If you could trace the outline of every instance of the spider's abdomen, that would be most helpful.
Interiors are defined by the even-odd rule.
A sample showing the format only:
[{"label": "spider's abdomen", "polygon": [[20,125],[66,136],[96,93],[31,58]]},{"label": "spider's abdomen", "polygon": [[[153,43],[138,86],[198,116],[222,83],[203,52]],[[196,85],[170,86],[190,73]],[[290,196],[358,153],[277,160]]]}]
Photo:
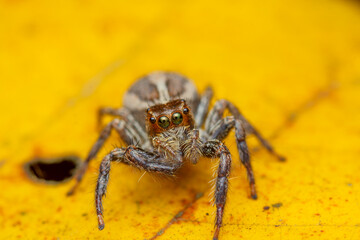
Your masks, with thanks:
[{"label": "spider's abdomen", "polygon": [[199,100],[199,95],[195,86],[189,79],[179,74],[171,72],[154,72],[141,78],[132,85],[124,96],[123,103],[124,107],[128,109],[143,126],[145,126],[145,114],[148,107],[159,104],[164,104],[175,99],[184,99],[187,101],[193,112],[196,110]]}]

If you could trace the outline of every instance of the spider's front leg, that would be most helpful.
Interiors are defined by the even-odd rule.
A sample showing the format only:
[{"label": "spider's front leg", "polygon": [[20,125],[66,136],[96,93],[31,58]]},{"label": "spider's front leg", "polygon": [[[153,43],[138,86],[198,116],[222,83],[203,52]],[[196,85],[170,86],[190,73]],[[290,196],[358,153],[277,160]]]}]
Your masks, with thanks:
[{"label": "spider's front leg", "polygon": [[173,175],[176,170],[181,166],[181,163],[176,162],[172,161],[166,161],[165,156],[160,154],[156,152],[150,152],[134,146],[129,146],[125,148],[117,148],[113,150],[107,155],[105,156],[100,165],[99,174],[95,194],[95,202],[98,220],[98,227],[101,231],[104,227],[103,212],[102,201],[102,197],[105,195],[107,187],[109,177],[110,167],[112,161],[121,162],[138,168],[150,172],[154,172],[163,173],[167,175]]},{"label": "spider's front leg", "polygon": [[223,214],[226,201],[228,186],[228,178],[230,173],[231,165],[231,155],[228,149],[221,141],[214,139],[215,140],[210,140],[205,143],[202,148],[202,152],[204,156],[211,158],[220,158],[215,188],[215,201],[216,209],[215,230],[213,240],[218,240],[219,232],[222,225]]},{"label": "spider's front leg", "polygon": [[94,159],[97,154],[103,145],[110,135],[112,129],[115,129],[118,133],[123,141],[129,146],[134,140],[141,141],[141,137],[140,137],[132,126],[127,124],[126,120],[116,118],[106,125],[102,131],[101,131],[100,135],[97,140],[92,147],[87,157],[80,167],[75,177],[76,182],[72,188],[68,191],[67,195],[69,196],[73,194],[78,187],[88,167],[91,160]]}]

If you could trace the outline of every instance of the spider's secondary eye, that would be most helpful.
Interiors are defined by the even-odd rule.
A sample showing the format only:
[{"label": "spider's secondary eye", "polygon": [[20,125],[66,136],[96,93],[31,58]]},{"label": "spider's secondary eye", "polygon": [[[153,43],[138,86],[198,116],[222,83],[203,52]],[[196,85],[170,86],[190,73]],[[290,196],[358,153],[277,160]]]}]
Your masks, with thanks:
[{"label": "spider's secondary eye", "polygon": [[166,128],[170,125],[170,121],[168,117],[164,116],[163,116],[159,118],[158,123],[160,127],[165,128]]},{"label": "spider's secondary eye", "polygon": [[183,110],[184,114],[185,114],[189,113],[189,109],[188,108],[184,108]]},{"label": "spider's secondary eye", "polygon": [[181,113],[176,112],[176,114],[175,112],[172,116],[172,122],[177,125],[182,123],[183,119],[183,117]]},{"label": "spider's secondary eye", "polygon": [[156,118],[152,117],[150,118],[150,122],[154,124],[156,122]]}]

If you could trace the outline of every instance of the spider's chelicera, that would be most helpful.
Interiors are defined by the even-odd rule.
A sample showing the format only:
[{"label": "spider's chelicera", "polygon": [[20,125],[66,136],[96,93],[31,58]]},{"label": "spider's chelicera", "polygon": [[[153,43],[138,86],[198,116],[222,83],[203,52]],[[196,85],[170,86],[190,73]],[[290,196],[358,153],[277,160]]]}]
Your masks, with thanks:
[{"label": "spider's chelicera", "polygon": [[[232,103],[226,100],[218,100],[208,113],[209,106],[213,93],[212,89],[208,87],[203,94],[199,95],[194,85],[185,77],[175,73],[165,72],[155,72],[140,79],[132,85],[124,97],[123,108],[116,109],[110,108],[101,108],[99,114],[99,120],[105,113],[118,117],[108,123],[91,149],[87,158],[76,177],[77,183],[67,194],[71,195],[79,184],[87,168],[90,161],[94,158],[109,136],[112,129],[116,130],[128,147],[116,148],[104,157],[101,163],[95,193],[95,199],[98,222],[98,226],[101,231],[104,227],[102,198],[105,194],[108,182],[111,162],[121,162],[149,172],[155,172],[173,176],[186,160],[196,165],[200,157],[213,158],[219,158],[219,166],[217,172],[215,194],[216,215],[214,239],[218,239],[225,206],[232,158],[228,149],[222,141],[227,137],[230,131],[234,128],[239,157],[246,169],[250,187],[250,194],[253,199],[257,199],[254,176],[249,157],[248,149],[245,138],[247,134],[254,134],[267,150],[282,160],[284,159],[275,153],[272,147],[244,117]],[[231,116],[223,116],[226,109],[230,112]],[[132,145],[136,141],[137,145]]]}]

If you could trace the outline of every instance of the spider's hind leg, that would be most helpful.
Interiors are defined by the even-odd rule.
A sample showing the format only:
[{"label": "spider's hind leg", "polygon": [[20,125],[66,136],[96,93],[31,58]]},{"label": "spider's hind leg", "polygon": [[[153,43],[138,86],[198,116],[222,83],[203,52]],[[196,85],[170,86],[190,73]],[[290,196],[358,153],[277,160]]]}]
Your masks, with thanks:
[{"label": "spider's hind leg", "polygon": [[[205,129],[209,136],[213,139],[217,139],[221,141],[226,138],[229,133],[231,129],[235,128],[235,133],[238,151],[242,163],[246,169],[251,191],[251,196],[253,199],[257,199],[257,196],[255,184],[255,180],[251,164],[247,146],[246,141],[246,133],[250,134],[253,133],[258,139],[265,148],[272,154],[276,156],[280,160],[284,160],[285,158],[276,153],[273,148],[259,133],[244,117],[236,107],[230,102],[226,100],[218,100],[210,111],[206,120],[205,125]],[[228,117],[223,118],[224,112],[227,108],[232,115]]]},{"label": "spider's hind leg", "polygon": [[211,100],[213,96],[213,90],[209,85],[205,90],[205,91],[201,97],[199,104],[198,103],[197,109],[195,114],[195,118],[196,128],[201,128],[204,122]]},{"label": "spider's hind leg", "polygon": [[275,156],[281,161],[285,161],[287,159],[276,152],[271,144],[261,135],[255,127],[251,125],[247,119],[242,115],[236,106],[227,100],[223,99],[218,101],[217,101],[209,113],[205,123],[205,130],[208,132],[212,132],[217,123],[223,118],[224,112],[227,108],[234,117],[242,122],[247,134],[254,134],[261,144],[262,146],[266,148],[268,152]]},{"label": "spider's hind leg", "polygon": [[146,142],[148,138],[147,134],[143,128],[129,111],[128,109],[124,108],[118,108],[104,107],[99,109],[98,113],[97,122],[99,128],[101,125],[102,119],[104,115],[108,115],[118,117],[124,120],[128,126],[132,127],[133,130],[141,137],[142,141]]},{"label": "spider's hind leg", "polygon": [[255,184],[255,179],[250,160],[247,144],[245,140],[246,136],[245,130],[241,121],[236,119],[235,122],[235,133],[237,146],[242,164],[245,166],[250,187],[251,195],[252,199],[257,199],[257,196]]},{"label": "spider's hind leg", "polygon": [[250,160],[248,149],[246,142],[246,135],[245,130],[243,124],[240,120],[236,119],[232,116],[228,116],[218,121],[215,127],[211,133],[211,139],[217,139],[221,141],[226,138],[229,133],[231,129],[235,128],[235,133],[236,141],[240,159],[242,163],[246,169],[251,192],[251,196],[253,199],[257,199],[257,195],[256,191],[254,174],[253,171]]}]

